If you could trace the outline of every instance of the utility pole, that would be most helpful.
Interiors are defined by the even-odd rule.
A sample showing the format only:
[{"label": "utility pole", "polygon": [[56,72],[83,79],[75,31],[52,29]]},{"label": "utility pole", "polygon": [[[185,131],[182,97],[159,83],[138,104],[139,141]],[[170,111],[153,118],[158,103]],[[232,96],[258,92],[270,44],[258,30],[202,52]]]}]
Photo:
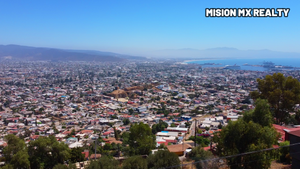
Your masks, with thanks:
[{"label": "utility pole", "polygon": [[94,157],[96,161],[96,151],[97,143],[97,139],[96,137],[95,144],[95,157]]},{"label": "utility pole", "polygon": [[120,160],[120,146],[121,145],[117,144],[118,148],[118,157]]},{"label": "utility pole", "polygon": [[197,131],[196,133],[197,120],[195,118],[195,123],[194,136],[194,142],[196,148],[196,135]]},{"label": "utility pole", "polygon": [[119,95],[118,97],[120,91],[119,90],[117,87],[117,90],[116,99],[118,103],[118,99]]},{"label": "utility pole", "polygon": [[[182,150],[184,154],[184,139],[183,137]],[[180,162],[182,163],[181,168],[183,169],[183,160]]]}]

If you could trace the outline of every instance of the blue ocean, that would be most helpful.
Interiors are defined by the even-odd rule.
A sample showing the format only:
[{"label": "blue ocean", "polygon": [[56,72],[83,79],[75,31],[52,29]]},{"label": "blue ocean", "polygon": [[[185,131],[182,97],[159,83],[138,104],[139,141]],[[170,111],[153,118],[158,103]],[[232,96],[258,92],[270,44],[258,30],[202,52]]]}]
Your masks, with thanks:
[{"label": "blue ocean", "polygon": [[272,62],[277,66],[289,66],[293,67],[300,68],[300,58],[264,58],[266,59],[260,58],[262,59],[222,59],[206,60],[188,61],[185,63],[196,63],[198,64],[213,63],[218,65],[202,65],[203,68],[210,67],[226,67],[224,66],[229,65],[231,66],[236,64],[237,65],[241,67],[240,71],[241,70],[263,71],[268,71],[269,69],[263,67],[251,66],[245,66],[245,64],[254,65],[263,65],[263,62]]}]

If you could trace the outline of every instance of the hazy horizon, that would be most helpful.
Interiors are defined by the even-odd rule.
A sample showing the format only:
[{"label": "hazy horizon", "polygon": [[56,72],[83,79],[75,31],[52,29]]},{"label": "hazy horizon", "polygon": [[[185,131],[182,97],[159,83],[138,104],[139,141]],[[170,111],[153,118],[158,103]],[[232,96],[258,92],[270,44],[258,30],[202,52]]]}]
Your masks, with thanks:
[{"label": "hazy horizon", "polygon": [[277,58],[284,57],[289,58],[300,57],[300,53],[294,52],[287,52],[275,51],[267,49],[254,50],[252,49],[245,50],[241,50],[237,48],[229,47],[221,47],[202,49],[185,48],[177,49],[165,49],[149,51],[145,54],[134,54],[124,53],[112,51],[103,51],[91,49],[92,50],[86,49],[70,49],[57,48],[41,46],[29,46],[17,44],[8,44],[3,46],[11,45],[41,48],[57,49],[75,52],[80,51],[96,51],[106,53],[112,53],[124,55],[138,56],[150,58],[154,58],[169,59],[173,58],[182,59],[186,58],[189,59],[203,59],[201,58],[210,59],[208,58],[215,59],[224,59],[245,58],[249,57],[256,58],[269,58],[273,57]]},{"label": "hazy horizon", "polygon": [[[186,48],[201,50],[212,48],[227,47],[236,48],[240,50],[267,50],[283,52],[295,52],[300,53],[300,49],[298,46],[300,39],[300,34],[298,33],[300,29],[299,17],[300,1],[240,1],[236,0],[220,1],[198,1],[194,0],[187,2],[165,0],[167,1],[138,1],[134,0],[129,2],[119,1],[70,1],[72,0],[60,1],[56,0],[50,1],[40,1],[34,0],[29,3],[25,1],[14,2],[10,1],[2,1],[0,13],[3,17],[1,19],[2,27],[0,27],[0,44],[15,44],[27,46],[45,47],[65,49],[106,51],[131,55],[147,56],[149,53],[161,50],[176,50]],[[284,8],[290,8],[289,17],[275,18],[205,18],[205,8]]]}]

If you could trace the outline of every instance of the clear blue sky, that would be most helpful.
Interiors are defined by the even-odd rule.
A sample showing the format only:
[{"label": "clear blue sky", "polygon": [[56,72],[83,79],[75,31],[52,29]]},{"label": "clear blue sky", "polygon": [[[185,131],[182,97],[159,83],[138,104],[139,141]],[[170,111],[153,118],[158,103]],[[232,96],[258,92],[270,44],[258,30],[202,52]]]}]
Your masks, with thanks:
[{"label": "clear blue sky", "polygon": [[[202,49],[220,47],[232,47],[240,49],[267,49],[281,51],[300,52],[300,0],[213,0],[209,1],[199,0],[117,0],[20,0],[0,0],[0,44],[15,44],[32,46],[74,49],[90,49],[131,54],[145,54],[149,51],[164,49],[172,49],[189,48]],[[289,18],[205,18],[205,8],[290,8]]]}]

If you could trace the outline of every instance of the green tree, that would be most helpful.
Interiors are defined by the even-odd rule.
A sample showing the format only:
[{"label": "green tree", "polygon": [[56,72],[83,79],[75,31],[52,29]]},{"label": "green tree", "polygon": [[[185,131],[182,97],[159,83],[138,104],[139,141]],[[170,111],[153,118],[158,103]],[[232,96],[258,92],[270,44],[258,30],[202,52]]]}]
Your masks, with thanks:
[{"label": "green tree", "polygon": [[125,118],[124,120],[123,118],[123,123],[124,125],[128,125],[130,122],[131,121],[127,118]]},{"label": "green tree", "polygon": [[72,129],[71,133],[69,134],[72,136],[74,136],[76,134],[75,129]]},{"label": "green tree", "polygon": [[[206,146],[211,142],[206,138],[201,137],[203,136],[196,136],[196,142],[199,146],[200,145],[204,147]],[[195,141],[195,137],[194,136],[190,136],[189,140]]]},{"label": "green tree", "polygon": [[128,142],[131,149],[131,155],[146,155],[150,154],[151,150],[155,148],[155,135],[153,135],[151,130],[148,124],[145,124],[141,122],[141,123],[138,124],[134,124],[130,129],[129,138]]},{"label": "green tree", "polygon": [[92,160],[87,168],[88,169],[118,169],[119,167],[119,162],[113,158],[110,158],[106,156],[104,156],[102,157],[97,160]]},{"label": "green tree", "polygon": [[293,111],[294,105],[300,103],[300,84],[298,80],[290,76],[288,77],[284,77],[283,73],[275,73],[272,75],[268,75],[263,79],[257,79],[258,85],[258,91],[251,92],[251,96],[254,100],[259,98],[263,99],[267,99],[270,104],[271,109],[274,114],[277,123],[284,122],[287,117],[288,117],[289,113],[289,111]]},{"label": "green tree", "polygon": [[54,166],[53,169],[68,169],[68,166],[63,164],[58,164]]},{"label": "green tree", "polygon": [[[220,156],[225,156],[242,153],[269,148],[271,148],[277,142],[278,138],[278,134],[272,127],[272,116],[270,111],[269,106],[267,101],[262,99],[257,99],[255,103],[255,109],[250,111],[246,112],[242,118],[235,122],[230,121],[228,125],[222,129],[220,133],[213,138],[213,141],[217,143],[217,151]],[[268,168],[270,165],[272,154],[269,152],[262,152],[253,154],[226,159],[231,168]]]},{"label": "green tree", "polygon": [[134,111],[131,107],[128,111],[130,115],[134,113]]},{"label": "green tree", "polygon": [[[213,136],[213,140],[217,145],[217,153],[221,156],[226,156],[259,150],[263,149],[270,148],[277,142],[278,138],[278,133],[273,128],[269,127],[264,127],[259,124],[252,121],[246,123],[242,118],[234,122],[229,121],[228,125],[222,129],[222,131],[214,137]],[[269,152],[260,152],[262,153],[257,153],[249,155],[233,157],[234,158],[228,158],[227,162],[231,169],[239,168],[255,168],[266,169],[270,167],[271,161],[271,156]]]},{"label": "green tree", "polygon": [[41,114],[44,110],[43,106],[42,108],[39,109],[39,113]]},{"label": "green tree", "polygon": [[132,156],[128,158],[123,162],[122,167],[124,169],[147,169],[147,160],[143,158],[140,156]]},{"label": "green tree", "polygon": [[83,148],[79,147],[75,147],[77,148],[72,148],[70,152],[70,156],[71,162],[75,163],[78,162],[84,161],[84,154],[82,154],[83,150]]},{"label": "green tree", "polygon": [[112,145],[108,143],[105,143],[104,147],[103,145],[103,150],[111,150],[112,149]]},{"label": "green tree", "polygon": [[54,166],[53,169],[77,169],[77,168],[75,164],[69,164],[68,166],[63,164],[58,164]]},{"label": "green tree", "polygon": [[190,128],[191,124],[192,123],[186,122],[185,121],[185,126],[186,128]]},{"label": "green tree", "polygon": [[27,150],[28,149],[24,149],[20,151],[19,151],[14,155],[13,156],[12,160],[10,162],[13,166],[13,167],[18,169],[21,168],[23,169],[30,168],[30,164],[29,157]]},{"label": "green tree", "polygon": [[59,133],[58,129],[54,126],[53,127],[54,133],[57,134]]},{"label": "green tree", "polygon": [[1,169],[14,169],[12,165],[8,164],[4,165],[6,166],[1,167]]},{"label": "green tree", "polygon": [[64,143],[58,142],[54,136],[51,136],[47,137],[40,137],[36,140],[30,142],[28,148],[28,152],[30,156],[30,163],[32,168],[52,168],[59,163],[63,164],[63,163],[71,157],[70,154],[70,150],[66,144]]},{"label": "green tree", "polygon": [[6,164],[10,164],[13,168],[30,168],[29,156],[27,150],[25,143],[25,142],[16,136],[11,134],[7,135],[4,138],[8,145],[4,148],[3,153],[4,156],[6,161]]},{"label": "green tree", "polygon": [[[285,148],[281,148],[280,149],[279,152],[279,158],[280,162],[288,163],[289,165],[291,162],[291,157],[289,153],[290,152],[290,148],[288,147],[283,147]],[[290,145],[289,141],[286,141],[279,144],[280,148],[282,145],[283,146],[287,146]]]},{"label": "green tree", "polygon": [[220,124],[218,125],[218,129],[222,129],[223,126]]},{"label": "green tree", "polygon": [[162,131],[169,126],[168,125],[166,122],[165,122],[161,120],[160,119],[158,124],[154,124],[152,127],[152,133],[155,134],[158,132]]},{"label": "green tree", "polygon": [[167,148],[165,144],[160,144],[158,148],[156,149],[162,149],[167,150]]},{"label": "green tree", "polygon": [[122,137],[122,141],[123,143],[121,144],[125,145],[129,144],[129,132],[124,132],[123,134],[122,132],[121,139]]},{"label": "green tree", "polygon": [[214,158],[213,154],[209,151],[205,151],[201,146],[196,146],[198,147],[194,147],[190,153],[188,153],[188,159],[195,160],[193,161],[198,162],[195,165],[197,169],[209,168],[210,169],[217,169],[219,168],[217,162],[218,161],[212,161],[214,160],[208,161],[208,159]]},{"label": "green tree", "polygon": [[271,127],[271,126],[273,122],[272,115],[270,111],[270,108],[268,104],[267,100],[259,99],[257,99],[255,103],[255,109],[247,112],[244,114],[243,119],[247,122],[252,121],[261,125],[262,126],[266,126]]},{"label": "green tree", "polygon": [[172,123],[171,123],[170,127],[177,127],[176,124]]},{"label": "green tree", "polygon": [[119,140],[119,134],[115,127],[113,127],[114,131],[114,135],[116,140]]},{"label": "green tree", "polygon": [[172,153],[167,150],[158,150],[158,151],[154,153],[156,154],[152,154],[148,157],[147,162],[148,160],[148,168],[150,169],[154,169],[167,167],[174,166],[173,169],[180,169],[179,164],[180,166],[180,161],[178,157],[175,153]]}]

